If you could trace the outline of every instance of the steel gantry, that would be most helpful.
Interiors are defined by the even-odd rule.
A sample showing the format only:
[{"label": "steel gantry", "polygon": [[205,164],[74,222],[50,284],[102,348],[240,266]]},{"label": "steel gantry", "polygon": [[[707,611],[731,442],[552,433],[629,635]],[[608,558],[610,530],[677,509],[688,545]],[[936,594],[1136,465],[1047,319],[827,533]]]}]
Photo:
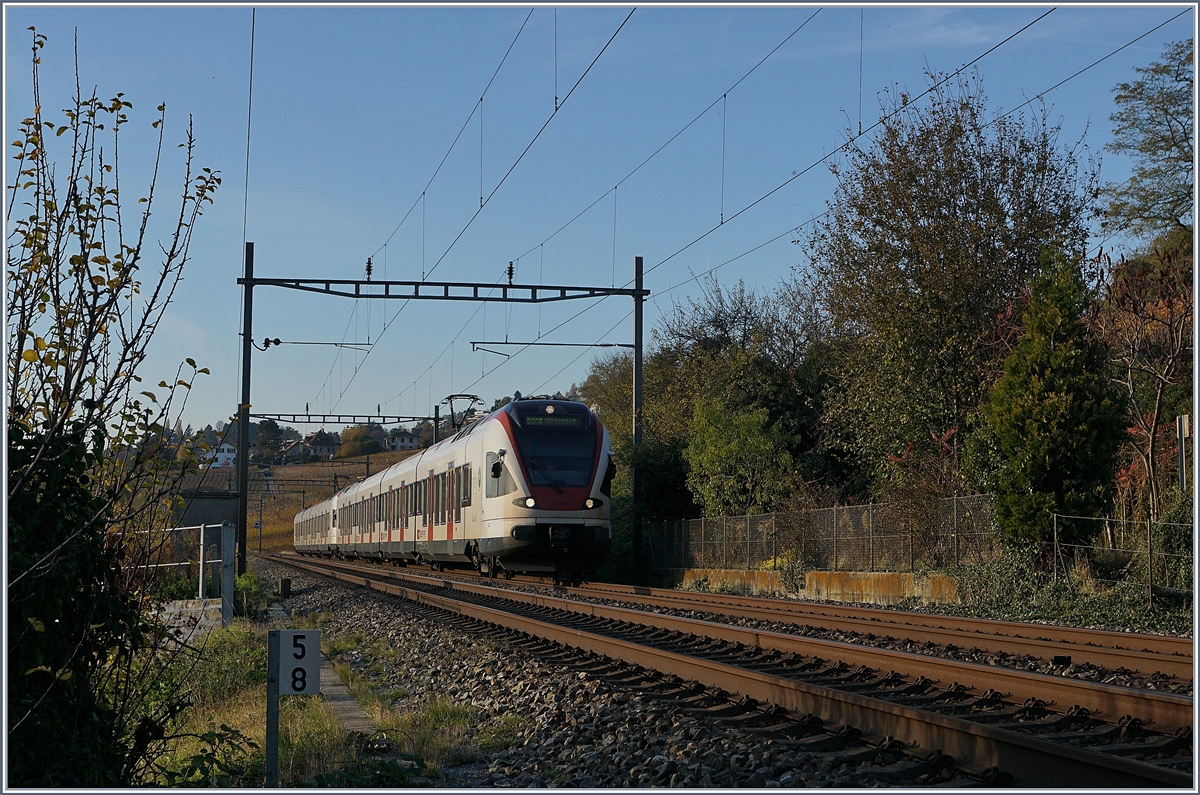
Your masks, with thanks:
[{"label": "steel gantry", "polygon": [[[254,242],[246,242],[244,276],[236,281],[243,287],[242,368],[242,386],[238,417],[239,424],[237,466],[239,499],[238,520],[238,574],[245,573],[246,567],[248,493],[249,425],[251,401],[251,355],[255,347],[253,340],[253,296],[255,287],[275,287],[317,294],[361,299],[471,301],[481,302],[536,303],[623,296],[632,298],[634,303],[634,328],[633,441],[635,448],[640,445],[642,432],[642,372],[643,304],[649,293],[643,287],[643,257],[635,257],[633,287],[580,287],[576,286],[513,284],[511,266],[508,283],[385,281],[333,279],[264,278],[254,276]],[[641,532],[640,481],[635,455],[631,470],[634,498],[634,551],[636,560],[641,561]],[[257,414],[253,416],[275,418],[285,416]]]}]

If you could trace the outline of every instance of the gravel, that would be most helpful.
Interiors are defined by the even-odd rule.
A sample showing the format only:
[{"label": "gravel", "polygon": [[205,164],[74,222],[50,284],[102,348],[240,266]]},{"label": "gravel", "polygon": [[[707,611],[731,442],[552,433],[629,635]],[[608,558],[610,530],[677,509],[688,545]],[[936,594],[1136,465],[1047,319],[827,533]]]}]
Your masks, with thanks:
[{"label": "gravel", "polygon": [[[291,615],[323,611],[333,617],[323,628],[328,640],[359,632],[366,638],[361,648],[337,658],[368,674],[379,690],[404,694],[392,706],[414,711],[435,700],[448,699],[471,709],[467,750],[442,765],[435,787],[733,787],[889,786],[887,766],[896,760],[884,753],[863,765],[848,765],[827,754],[798,753],[772,740],[692,714],[678,706],[538,658],[509,644],[465,633],[409,614],[394,599],[258,558],[251,564],[268,583],[285,576],[292,580],[292,596],[282,604]],[[372,659],[365,658],[366,648],[382,639],[391,653]],[[506,726],[511,746],[499,748],[495,732]],[[948,785],[971,785],[970,779],[956,779]],[[917,783],[939,783],[936,776]]]},{"label": "gravel", "polygon": [[[1193,679],[1181,679],[1155,672],[1149,674],[1123,669],[1110,669],[1085,662],[1057,664],[1052,660],[1031,655],[982,650],[978,648],[916,641],[907,638],[829,629],[808,625],[735,617],[721,614],[654,606],[645,607],[615,598],[604,599],[571,595],[567,597],[584,602],[636,609],[658,614],[726,624],[789,635],[836,641],[1027,671],[1182,695],[1193,695]],[[548,587],[496,581],[488,584],[517,590],[547,593]],[[560,591],[555,596],[564,597]]]}]

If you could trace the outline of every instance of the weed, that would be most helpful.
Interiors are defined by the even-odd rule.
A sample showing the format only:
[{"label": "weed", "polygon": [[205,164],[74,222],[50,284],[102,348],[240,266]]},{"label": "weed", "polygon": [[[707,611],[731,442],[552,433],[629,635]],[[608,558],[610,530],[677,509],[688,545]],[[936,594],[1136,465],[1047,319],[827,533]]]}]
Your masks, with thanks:
[{"label": "weed", "polygon": [[365,635],[360,632],[353,632],[336,638],[330,638],[323,644],[325,653],[331,657],[347,652],[360,649],[364,644],[366,640]]},{"label": "weed", "polygon": [[236,576],[234,588],[234,609],[236,615],[252,618],[261,617],[265,614],[268,604],[268,597],[258,573],[253,570],[249,570],[244,574]]},{"label": "weed", "polygon": [[206,786],[215,787],[229,787],[251,782],[250,753],[260,747],[240,732],[223,723],[218,731],[209,731],[195,737],[202,744],[196,753],[181,759],[177,756],[171,760],[174,764],[156,765],[160,782],[168,787]]},{"label": "weed", "polygon": [[438,699],[426,705],[423,709],[403,712],[380,708],[375,709],[376,721],[381,731],[397,731],[407,736],[412,745],[413,755],[422,759],[433,768],[467,762],[475,756],[467,740],[468,729],[471,724],[469,707],[443,699]]},{"label": "weed", "polygon": [[961,605],[950,608],[931,608],[985,618],[1019,621],[1049,620],[1075,626],[1094,626],[1149,631],[1169,631],[1190,634],[1193,628],[1190,606],[1165,604],[1156,598],[1153,608],[1147,605],[1147,585],[1127,580],[1109,584],[1095,577],[1090,566],[1080,563],[1067,572],[1060,572],[1057,582],[1032,551],[1009,550],[992,561],[951,570],[957,582]]},{"label": "weed", "polygon": [[522,739],[522,733],[531,724],[528,719],[513,713],[508,713],[489,720],[480,726],[477,735],[479,746],[485,750],[506,749],[511,747]]}]

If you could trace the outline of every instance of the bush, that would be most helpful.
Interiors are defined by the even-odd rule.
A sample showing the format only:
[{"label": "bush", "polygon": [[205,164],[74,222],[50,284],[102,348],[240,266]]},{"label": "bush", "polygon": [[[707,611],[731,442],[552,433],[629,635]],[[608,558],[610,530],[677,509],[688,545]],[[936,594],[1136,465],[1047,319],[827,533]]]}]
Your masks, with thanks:
[{"label": "bush", "polygon": [[1120,630],[1191,633],[1193,628],[1190,605],[1171,605],[1157,599],[1151,609],[1145,582],[1128,579],[1110,586],[1092,579],[1081,582],[1069,580],[1066,572],[1060,571],[1057,584],[1032,550],[1009,550],[994,560],[981,564],[953,569],[961,604],[957,606],[931,606],[931,610],[966,614],[974,617],[1013,621],[1049,621],[1071,626],[1102,627]]},{"label": "bush", "polygon": [[235,615],[250,618],[262,617],[265,613],[268,606],[268,595],[260,578],[255,570],[247,570],[245,574],[236,576],[234,591],[234,607]]}]

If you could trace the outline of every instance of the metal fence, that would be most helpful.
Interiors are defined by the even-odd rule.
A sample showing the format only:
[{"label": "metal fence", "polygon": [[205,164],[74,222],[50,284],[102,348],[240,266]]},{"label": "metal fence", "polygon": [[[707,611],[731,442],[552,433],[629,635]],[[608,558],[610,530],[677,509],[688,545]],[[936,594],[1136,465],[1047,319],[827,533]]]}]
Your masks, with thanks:
[{"label": "metal fence", "polygon": [[137,567],[163,570],[179,574],[188,579],[197,578],[197,599],[216,598],[222,595],[224,578],[222,568],[225,558],[222,552],[222,545],[229,543],[224,534],[229,532],[225,525],[219,524],[174,527],[139,532],[141,550]]},{"label": "metal fence", "polygon": [[[1132,582],[1146,586],[1151,595],[1156,587],[1190,593],[1194,588],[1193,533],[1192,525],[1162,522],[1137,521],[1053,514],[1053,557],[1055,578],[1062,576],[1075,586],[1089,581],[1110,584]],[[1063,537],[1092,539],[1092,544],[1062,542]]]},{"label": "metal fence", "polygon": [[652,567],[677,568],[774,569],[795,563],[808,570],[911,571],[920,563],[932,567],[983,562],[997,553],[992,495],[971,495],[907,504],[871,504],[782,513],[690,519],[647,526]]}]

